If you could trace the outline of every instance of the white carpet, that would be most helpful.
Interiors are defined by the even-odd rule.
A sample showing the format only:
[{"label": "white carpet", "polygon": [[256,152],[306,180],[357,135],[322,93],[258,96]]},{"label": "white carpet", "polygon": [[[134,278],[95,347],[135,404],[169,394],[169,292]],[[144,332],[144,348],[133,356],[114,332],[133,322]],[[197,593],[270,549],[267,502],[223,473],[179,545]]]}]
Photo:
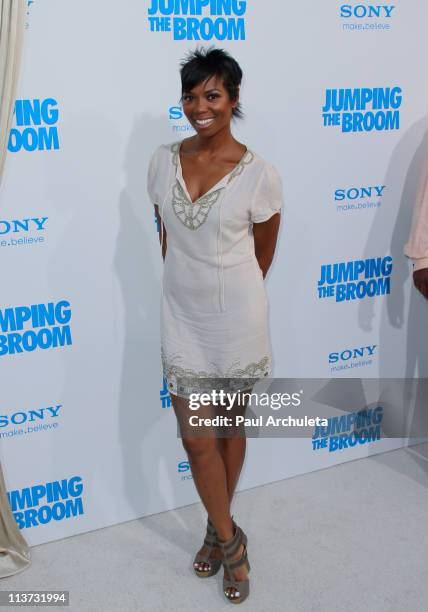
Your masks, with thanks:
[{"label": "white carpet", "polygon": [[[250,597],[239,609],[257,612],[426,612],[428,608],[428,448],[420,446],[367,458],[240,493],[234,505],[235,518],[247,533],[249,540],[248,552],[252,568]],[[182,612],[231,610],[233,605],[223,600],[221,589],[221,573],[211,579],[198,579],[191,573],[191,561],[203,537],[205,518],[200,503],[176,511],[168,512],[87,534],[32,548],[33,563],[28,570],[1,583],[1,589],[65,589],[70,591],[70,609],[78,611],[172,611]]]}]

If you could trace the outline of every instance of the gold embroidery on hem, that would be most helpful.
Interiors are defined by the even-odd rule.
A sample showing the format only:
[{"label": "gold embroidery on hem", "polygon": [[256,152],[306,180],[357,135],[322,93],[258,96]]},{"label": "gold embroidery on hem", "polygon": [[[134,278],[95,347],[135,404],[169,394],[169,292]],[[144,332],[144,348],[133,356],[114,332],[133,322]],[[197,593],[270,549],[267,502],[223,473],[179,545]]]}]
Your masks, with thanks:
[{"label": "gold embroidery on hem", "polygon": [[[197,371],[191,368],[184,368],[176,362],[182,359],[180,355],[176,353],[168,357],[165,354],[163,347],[161,347],[161,356],[164,376],[167,380],[169,390],[177,390],[189,393],[193,393],[211,390],[216,388],[216,381],[221,380],[221,385],[217,381],[217,386],[226,391],[254,385],[256,381],[269,375],[269,370],[270,358],[265,356],[257,362],[252,362],[248,364],[243,368],[238,367],[239,361],[234,363],[226,370],[222,371],[216,364],[211,364],[215,367],[212,371],[201,370]],[[180,379],[179,384],[176,379]]]}]

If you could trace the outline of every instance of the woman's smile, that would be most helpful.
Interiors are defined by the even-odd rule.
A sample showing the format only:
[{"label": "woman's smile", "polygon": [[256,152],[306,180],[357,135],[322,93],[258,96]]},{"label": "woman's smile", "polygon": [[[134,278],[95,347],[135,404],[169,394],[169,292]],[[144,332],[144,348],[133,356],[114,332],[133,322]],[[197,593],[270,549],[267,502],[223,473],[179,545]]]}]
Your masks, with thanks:
[{"label": "woman's smile", "polygon": [[206,128],[211,126],[215,120],[214,116],[210,118],[202,119],[195,119],[194,122],[199,128]]}]

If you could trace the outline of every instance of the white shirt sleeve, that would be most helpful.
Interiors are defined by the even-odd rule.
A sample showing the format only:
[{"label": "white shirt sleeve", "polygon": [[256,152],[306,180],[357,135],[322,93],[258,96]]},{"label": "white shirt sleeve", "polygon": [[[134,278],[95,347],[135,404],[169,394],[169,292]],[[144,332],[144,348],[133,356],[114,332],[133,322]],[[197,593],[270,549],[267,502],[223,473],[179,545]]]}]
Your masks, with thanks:
[{"label": "white shirt sleeve", "polygon": [[273,165],[266,163],[253,195],[251,207],[251,221],[254,223],[260,223],[266,221],[281,210],[283,202],[283,195],[282,182],[279,173]]},{"label": "white shirt sleeve", "polygon": [[161,199],[159,191],[159,160],[160,146],[154,152],[150,160],[149,165],[147,177],[147,189],[151,203],[159,205]]}]

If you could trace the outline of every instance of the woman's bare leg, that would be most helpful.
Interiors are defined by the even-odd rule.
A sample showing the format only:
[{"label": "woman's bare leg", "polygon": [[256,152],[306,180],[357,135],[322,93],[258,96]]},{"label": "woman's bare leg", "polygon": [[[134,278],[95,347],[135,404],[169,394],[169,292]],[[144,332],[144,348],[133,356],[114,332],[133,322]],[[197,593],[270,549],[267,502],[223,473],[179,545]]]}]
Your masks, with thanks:
[{"label": "woman's bare leg", "polygon": [[[220,434],[218,440],[220,452],[225,466],[228,492],[230,504],[232,503],[233,496],[237,485],[245,458],[246,450],[246,443],[245,426],[240,426],[232,429],[225,428]],[[241,403],[236,402],[230,411],[221,412],[230,416],[240,415],[244,416],[248,402],[248,397],[244,397],[240,401]],[[251,394],[251,390],[243,392]]]},{"label": "woman's bare leg", "polygon": [[[187,453],[195,485],[210,518],[216,529],[218,539],[225,541],[230,539],[233,535],[233,527],[230,511],[230,505],[242,467],[246,448],[245,429],[241,427],[227,429],[223,432],[226,437],[219,437],[219,431],[212,427],[200,427],[194,432],[189,424],[189,417],[195,414],[188,407],[188,401],[183,398],[171,395],[172,402],[181,432],[183,445]],[[211,406],[198,409],[197,417],[211,418],[222,412]],[[236,579],[241,580],[246,578],[248,571],[244,568],[239,568],[234,572]],[[227,416],[245,412],[245,403],[244,405],[230,411]],[[221,554],[220,550],[214,549],[211,554],[211,559],[220,558]],[[198,568],[205,572],[208,568],[207,564],[201,563]],[[236,553],[236,559],[243,553],[242,545]],[[199,552],[206,552],[205,544]],[[225,577],[229,578],[226,570]]]},{"label": "woman's bare leg", "polygon": [[246,452],[246,437],[240,438],[219,438],[218,440],[220,453],[222,457],[226,472],[227,487],[229,499],[229,504],[231,505],[233,497],[240,475],[244,461]]},{"label": "woman's bare leg", "polygon": [[194,482],[200,497],[216,529],[219,539],[228,540],[233,536],[233,528],[229,508],[229,497],[225,465],[220,452],[215,428],[203,426],[195,428],[190,427],[188,420],[190,416],[209,418],[215,416],[212,407],[201,407],[196,413],[188,409],[188,400],[171,394],[172,403],[181,431],[183,445],[188,456]]},{"label": "woman's bare leg", "polygon": [[[228,492],[229,498],[229,509],[231,506],[233,497],[240,475],[245,458],[246,448],[246,437],[245,428],[242,424],[238,426],[230,428],[225,428],[220,433],[218,440],[221,455],[225,466]],[[237,415],[245,416],[245,413],[248,402],[248,396],[239,399],[228,413],[233,418]],[[247,576],[247,570],[244,568],[240,568],[234,571],[235,578],[239,580],[245,580]],[[243,551],[242,545],[237,552],[237,558],[241,555]],[[230,577],[226,569],[224,571],[224,578],[229,579]],[[232,588],[228,589],[229,595],[236,590]],[[251,393],[250,389],[247,393]]]}]

